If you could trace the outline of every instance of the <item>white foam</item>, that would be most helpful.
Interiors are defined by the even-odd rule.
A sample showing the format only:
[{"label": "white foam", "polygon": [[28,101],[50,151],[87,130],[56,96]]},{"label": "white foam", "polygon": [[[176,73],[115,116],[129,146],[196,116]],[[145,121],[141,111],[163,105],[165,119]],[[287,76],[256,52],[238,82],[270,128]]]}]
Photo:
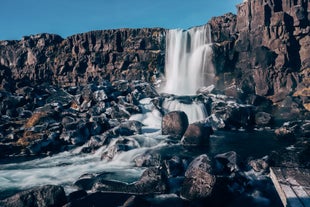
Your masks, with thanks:
[{"label": "white foam", "polygon": [[191,95],[195,94],[198,88],[207,85],[211,85],[214,81],[214,67],[212,61],[212,48],[210,44],[211,42],[211,31],[208,25],[199,27],[195,27],[185,31],[180,29],[169,30],[166,36],[166,54],[165,73],[166,83],[164,88],[164,92],[172,94],[183,95]]},{"label": "white foam", "polygon": [[173,100],[165,99],[163,103],[163,108],[167,110],[168,112],[173,111],[182,111],[186,113],[190,124],[195,122],[204,120],[207,116],[207,112],[203,104],[204,103],[194,102],[190,103],[192,104],[188,104],[182,103],[177,100]]}]

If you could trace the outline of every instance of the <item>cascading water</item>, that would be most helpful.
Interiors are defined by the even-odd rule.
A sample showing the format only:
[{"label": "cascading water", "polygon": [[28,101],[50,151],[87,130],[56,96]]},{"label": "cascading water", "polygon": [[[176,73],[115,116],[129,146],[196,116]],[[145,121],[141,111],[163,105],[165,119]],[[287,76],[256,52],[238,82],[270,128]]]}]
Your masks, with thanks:
[{"label": "cascading water", "polygon": [[[188,30],[175,29],[167,31],[166,44],[166,56],[165,71],[166,83],[163,90],[166,93],[184,96],[185,95],[194,95],[198,89],[204,86],[208,86],[213,84],[214,76],[214,67],[212,61],[211,35],[209,25],[203,25],[205,26],[195,27]],[[164,102],[163,107],[168,111],[180,110],[185,112],[188,115],[190,123],[203,120],[207,116],[207,112],[203,104],[198,102],[194,102],[186,104],[179,102],[177,98],[172,100],[167,98]]]},{"label": "cascading water", "polygon": [[205,26],[195,27],[185,31],[180,29],[169,30],[166,37],[166,55],[165,72],[166,84],[164,90],[167,93],[179,95],[191,95],[196,94],[197,89],[203,86],[210,85],[213,83],[214,73],[214,67],[212,63],[212,56],[211,37],[209,25],[203,25]]}]

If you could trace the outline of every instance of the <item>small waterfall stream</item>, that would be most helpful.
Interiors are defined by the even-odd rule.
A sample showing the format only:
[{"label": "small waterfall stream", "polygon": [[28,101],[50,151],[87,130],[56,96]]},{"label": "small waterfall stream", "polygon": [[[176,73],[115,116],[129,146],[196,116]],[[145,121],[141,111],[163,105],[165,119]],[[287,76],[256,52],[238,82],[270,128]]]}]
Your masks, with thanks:
[{"label": "small waterfall stream", "polygon": [[196,94],[197,89],[203,86],[212,84],[214,76],[214,67],[212,63],[212,51],[209,25],[203,25],[205,26],[195,27],[188,30],[174,29],[168,31],[166,39],[166,55],[165,72],[166,84],[164,90],[164,92],[177,95],[192,95]]},{"label": "small waterfall stream", "polygon": [[[214,74],[214,66],[212,62],[211,31],[209,25],[203,25],[205,26],[195,27],[188,30],[174,29],[168,31],[166,39],[166,56],[165,73],[166,83],[163,90],[165,93],[183,96],[195,95],[198,89],[204,86],[209,86],[213,84],[215,75]],[[193,101],[189,103],[183,103],[177,99],[165,99],[162,107],[168,111],[180,110],[183,111],[187,114],[190,123],[191,123],[205,119],[208,115],[203,103]]]}]

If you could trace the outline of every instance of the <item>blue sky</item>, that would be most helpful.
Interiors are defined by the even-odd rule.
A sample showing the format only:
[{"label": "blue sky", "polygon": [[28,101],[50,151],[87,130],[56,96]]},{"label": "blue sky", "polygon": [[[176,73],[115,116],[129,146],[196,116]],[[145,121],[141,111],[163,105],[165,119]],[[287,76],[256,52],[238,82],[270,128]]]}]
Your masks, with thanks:
[{"label": "blue sky", "polygon": [[66,37],[73,34],[96,30],[120,28],[133,28],[156,27],[161,27],[169,29],[176,28],[182,28],[184,29],[206,23],[213,16],[218,16],[230,12],[236,13],[236,5],[243,0],[144,0],[0,0],[0,40],[4,40],[21,39],[22,36],[41,33],[53,33]]}]

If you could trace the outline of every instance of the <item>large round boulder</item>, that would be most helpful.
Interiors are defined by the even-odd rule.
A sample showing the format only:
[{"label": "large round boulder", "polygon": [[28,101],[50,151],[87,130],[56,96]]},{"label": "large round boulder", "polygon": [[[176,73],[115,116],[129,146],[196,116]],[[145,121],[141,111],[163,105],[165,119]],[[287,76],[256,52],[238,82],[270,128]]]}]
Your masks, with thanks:
[{"label": "large round boulder", "polygon": [[209,126],[205,124],[199,123],[194,123],[189,125],[182,138],[181,143],[186,146],[204,146],[208,144],[210,135],[213,133],[212,127]]},{"label": "large round boulder", "polygon": [[185,132],[188,126],[188,118],[186,114],[182,111],[173,111],[171,112],[170,112],[165,115],[164,116],[162,120],[162,134],[165,135],[170,135],[176,138],[181,138]]}]

